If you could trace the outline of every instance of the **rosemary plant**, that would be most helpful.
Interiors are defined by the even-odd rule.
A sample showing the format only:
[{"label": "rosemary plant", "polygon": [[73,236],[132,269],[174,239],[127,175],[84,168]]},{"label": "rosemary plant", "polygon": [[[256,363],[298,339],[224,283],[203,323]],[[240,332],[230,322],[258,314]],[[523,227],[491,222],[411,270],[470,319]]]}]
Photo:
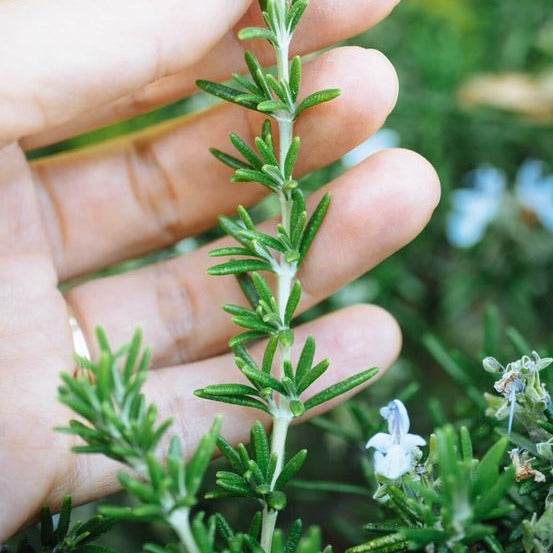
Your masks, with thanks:
[{"label": "rosemary plant", "polygon": [[[40,531],[38,543],[33,543],[24,537],[17,546],[16,553],[117,553],[112,549],[94,543],[114,526],[116,521],[108,517],[97,515],[84,522],[77,521],[72,523],[72,500],[68,495],[63,502],[59,513],[56,517],[47,506],[42,509],[40,520]],[[0,553],[10,553],[11,549],[6,546],[0,546]]]},{"label": "rosemary plant", "polygon": [[[197,81],[200,88],[222,99],[265,114],[270,118],[265,121],[253,148],[234,133],[229,138],[242,159],[213,148],[214,156],[235,170],[232,182],[258,182],[278,198],[281,211],[281,221],[273,236],[258,230],[245,208],[239,205],[237,221],[221,216],[221,228],[238,242],[238,246],[221,248],[210,253],[213,257],[233,257],[228,261],[210,268],[210,275],[237,275],[251,307],[227,304],[224,308],[245,331],[230,340],[238,368],[251,384],[216,384],[197,391],[198,397],[256,408],[269,414],[272,420],[272,432],[269,443],[262,425],[258,423],[252,431],[254,458],[249,460],[244,449],[237,451],[220,439],[221,452],[230,460],[233,472],[219,474],[218,484],[222,491],[211,496],[240,495],[256,497],[263,506],[261,548],[270,552],[278,512],[286,505],[281,487],[299,470],[305,458],[306,451],[300,451],[286,464],[285,443],[290,422],[310,409],[350,390],[371,378],[377,369],[370,369],[318,393],[304,401],[302,395],[329,367],[328,359],[314,365],[315,343],[313,336],[307,339],[295,365],[290,352],[295,337],[291,326],[302,292],[298,272],[322,223],[330,203],[329,194],[324,195],[308,220],[304,195],[293,175],[300,149],[300,138],[294,135],[294,122],[307,109],[336,98],[341,92],[336,89],[320,90],[300,100],[302,62],[299,55],[289,62],[289,48],[295,30],[308,4],[308,0],[259,0],[266,28],[254,27],[242,29],[238,35],[241,40],[258,39],[267,40],[275,50],[276,75],[265,71],[253,53],[246,52],[245,59],[250,75],[250,80],[234,74],[232,87],[208,81]],[[247,343],[260,339],[268,339],[260,366],[248,353]],[[274,273],[276,281],[274,292],[263,273]],[[278,129],[278,148],[274,138],[272,121]]]},{"label": "rosemary plant", "polygon": [[131,343],[113,352],[102,330],[97,329],[97,335],[101,353],[97,363],[80,358],[81,371],[76,378],[68,374],[62,374],[64,385],[59,388],[59,399],[79,415],[85,422],[72,420],[67,428],[59,428],[60,431],[79,436],[86,443],[72,448],[77,453],[100,453],[127,466],[132,473],[121,471],[118,476],[121,486],[138,499],[142,504],[134,509],[129,508],[105,506],[101,508],[102,514],[114,520],[151,521],[165,523],[174,530],[186,552],[195,553],[202,551],[196,542],[207,539],[208,530],[202,525],[201,515],[191,524],[190,509],[196,503],[203,476],[214,453],[221,420],[216,419],[210,432],[205,435],[188,464],[184,460],[179,438],[174,436],[170,442],[164,462],[160,462],[156,455],[161,442],[171,424],[171,419],[158,423],[156,405],[147,403],[142,393],[150,358],[149,350],[141,354],[141,333],[137,330]]},{"label": "rosemary plant", "polygon": [[[469,403],[466,419],[470,427],[460,426],[458,434],[450,424],[434,431],[429,440],[429,453],[425,456],[412,445],[421,437],[408,434],[409,420],[405,409],[391,410],[389,405],[380,412],[387,420],[393,444],[390,448],[388,436],[378,431],[372,411],[355,404],[348,407],[357,413],[353,419],[365,434],[373,435],[367,445],[376,449],[374,465],[363,468],[371,489],[376,478],[378,487],[374,497],[390,512],[383,522],[368,523],[364,529],[373,536],[364,543],[349,549],[346,553],[407,551],[423,550],[429,553],[488,551],[492,553],[546,553],[553,549],[553,511],[551,504],[553,489],[553,415],[547,370],[553,362],[553,357],[542,357],[530,348],[527,342],[515,328],[508,328],[507,334],[513,347],[522,357],[504,365],[497,360],[499,330],[496,310],[490,309],[486,315],[484,352],[488,354],[483,360],[466,358],[457,352],[449,352],[436,337],[429,335],[423,338],[428,350],[444,369],[464,390]],[[324,423],[326,430],[353,443],[359,436],[353,428],[346,432],[330,423]],[[495,375],[493,395],[478,389],[477,379]],[[494,442],[494,434],[501,437]]]},{"label": "rosemary plant", "polygon": [[460,553],[469,551],[469,544],[484,543],[494,551],[503,551],[494,535],[496,528],[487,522],[508,515],[514,506],[503,500],[514,482],[515,470],[512,465],[503,472],[503,463],[508,443],[507,438],[502,438],[492,446],[481,460],[474,459],[471,435],[466,427],[461,427],[458,439],[451,425],[437,430],[430,440],[430,452],[424,461],[416,462],[402,474],[391,479],[378,475],[379,487],[374,497],[385,503],[393,513],[391,521],[385,524],[370,524],[366,526],[366,531],[384,535],[359,546],[349,549],[348,553],[419,550],[423,548],[427,551]]},{"label": "rosemary plant", "polygon": [[[198,397],[260,410],[272,420],[272,431],[269,436],[262,422],[256,422],[251,429],[251,452],[242,443],[235,447],[219,436],[220,420],[216,420],[189,462],[185,462],[178,437],[172,438],[163,464],[158,459],[159,449],[171,421],[158,422],[155,404],[148,405],[141,391],[149,361],[148,350],[140,356],[141,338],[139,331],[129,345],[113,352],[102,330],[97,333],[101,353],[98,363],[78,359],[83,371],[75,378],[64,374],[59,398],[86,421],[72,421],[63,431],[78,435],[86,443],[73,448],[80,453],[101,453],[126,465],[132,471],[119,473],[119,483],[142,503],[137,508],[103,507],[101,513],[114,519],[163,522],[174,530],[179,542],[175,547],[187,553],[238,552],[247,548],[254,553],[295,553],[319,553],[319,542],[312,537],[302,540],[302,523],[298,520],[292,526],[286,539],[276,529],[278,513],[286,507],[285,485],[298,473],[306,458],[306,449],[287,457],[286,440],[290,423],[311,409],[349,391],[370,379],[378,369],[369,369],[306,398],[304,394],[329,368],[329,360],[315,361],[316,345],[313,336],[306,340],[296,361],[292,356],[295,334],[291,326],[303,292],[297,275],[329,207],[330,195],[324,195],[310,217],[294,171],[300,149],[300,138],[294,135],[294,122],[305,110],[338,97],[339,89],[322,90],[301,99],[302,58],[288,59],[291,39],[308,4],[308,0],[260,0],[266,28],[246,28],[239,32],[240,39],[264,39],[273,46],[276,58],[276,75],[264,69],[251,51],[244,54],[250,78],[234,75],[234,86],[199,80],[197,86],[220,98],[268,115],[253,146],[234,133],[229,138],[243,159],[214,149],[214,156],[234,169],[233,182],[255,182],[268,188],[280,201],[281,221],[273,235],[258,230],[245,208],[239,205],[237,220],[221,217],[221,226],[239,244],[215,250],[212,255],[231,259],[208,270],[211,275],[236,275],[250,306],[228,305],[224,308],[243,331],[229,341],[237,366],[249,383],[214,384],[195,392]],[[235,532],[220,514],[205,521],[202,513],[190,518],[205,470],[217,446],[230,463],[230,470],[217,472],[217,489],[207,495],[212,498],[239,496],[256,499],[261,507],[247,532]],[[265,352],[259,363],[249,354],[248,344],[265,338]],[[156,553],[166,550],[150,544],[147,550]],[[274,275],[274,292],[267,274]],[[275,139],[273,123],[278,129],[278,145]]]}]

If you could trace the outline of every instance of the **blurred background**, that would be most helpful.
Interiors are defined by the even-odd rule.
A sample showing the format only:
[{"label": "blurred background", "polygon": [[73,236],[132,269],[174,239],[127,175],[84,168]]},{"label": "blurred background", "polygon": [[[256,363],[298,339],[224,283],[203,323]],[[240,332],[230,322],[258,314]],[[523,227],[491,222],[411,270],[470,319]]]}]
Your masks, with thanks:
[{"label": "blurred background", "polygon": [[[307,482],[290,492],[290,510],[294,517],[302,516],[307,524],[321,524],[324,543],[333,543],[336,552],[363,539],[362,524],[382,517],[374,500],[369,457],[362,446],[381,422],[377,410],[395,396],[404,398],[412,414],[412,429],[423,436],[445,421],[465,421],[486,444],[486,431],[474,417],[484,412],[476,396],[491,383],[481,369],[482,354],[496,353],[501,362],[508,362],[526,344],[544,354],[552,351],[553,285],[553,3],[549,0],[412,0],[402,3],[385,22],[348,43],[382,50],[395,65],[401,82],[399,102],[382,131],[369,142],[330,167],[307,176],[305,186],[312,191],[379,148],[398,145],[418,151],[435,165],[443,183],[443,200],[430,225],[415,242],[301,318],[306,319],[355,302],[372,302],[391,310],[403,329],[405,344],[401,359],[382,381],[324,419],[294,430],[293,441],[311,443],[312,452],[302,476]],[[141,117],[30,154],[34,157],[97,142],[205,107],[211,101],[199,95]],[[144,540],[159,541],[158,529],[128,528],[113,533],[108,542],[122,551],[136,551]],[[169,250],[113,269],[118,271],[184,252],[216,234],[216,230],[193,242],[189,240]],[[236,523],[248,513],[243,502],[218,505]],[[275,207],[266,202],[254,210],[257,218],[265,218]],[[324,493],[312,491],[308,481],[323,480]],[[84,517],[96,508],[90,505],[79,512]],[[110,501],[127,501],[119,496]]]}]

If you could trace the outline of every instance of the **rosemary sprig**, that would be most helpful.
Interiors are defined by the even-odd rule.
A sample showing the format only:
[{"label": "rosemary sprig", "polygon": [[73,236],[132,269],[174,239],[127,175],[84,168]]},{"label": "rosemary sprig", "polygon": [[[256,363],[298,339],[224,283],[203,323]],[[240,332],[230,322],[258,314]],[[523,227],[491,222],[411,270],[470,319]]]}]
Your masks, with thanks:
[{"label": "rosemary sprig", "polygon": [[[295,368],[290,353],[295,339],[291,324],[300,302],[302,290],[297,273],[329,209],[330,196],[325,194],[308,220],[305,199],[294,173],[300,150],[300,138],[294,135],[294,122],[307,109],[336,98],[341,92],[336,89],[320,90],[300,100],[302,61],[298,55],[290,61],[289,51],[294,31],[308,5],[308,0],[259,0],[266,28],[252,27],[240,30],[239,39],[266,39],[275,50],[276,75],[266,71],[252,52],[246,52],[245,59],[249,72],[249,79],[235,75],[231,86],[200,80],[197,85],[207,92],[227,101],[267,114],[261,133],[252,146],[233,133],[229,138],[241,158],[215,149],[211,151],[218,160],[234,169],[233,182],[255,182],[267,188],[278,198],[282,218],[273,236],[258,230],[244,207],[239,206],[236,221],[222,216],[221,227],[239,243],[239,247],[227,247],[211,252],[214,257],[229,256],[230,260],[210,268],[211,275],[238,275],[252,308],[228,304],[223,308],[233,316],[233,322],[246,330],[231,339],[230,345],[236,355],[236,365],[252,386],[219,383],[195,392],[202,398],[256,408],[270,414],[273,423],[271,436],[262,440],[268,447],[255,447],[257,437],[253,434],[254,458],[249,458],[243,445],[236,450],[226,443],[220,448],[229,460],[234,472],[220,475],[218,483],[223,492],[212,497],[229,494],[256,497],[263,506],[261,545],[264,551],[270,552],[278,513],[285,505],[281,489],[287,470],[292,466],[295,474],[305,459],[305,453],[299,452],[286,464],[285,446],[288,429],[292,420],[312,408],[354,388],[372,377],[377,369],[370,369],[335,385],[304,401],[302,395],[329,367],[328,359],[314,364],[315,339],[307,338]],[[261,367],[253,360],[246,348],[247,343],[263,338],[268,339]],[[271,272],[277,276],[274,293],[262,272]],[[271,120],[278,126],[278,149],[275,144]],[[258,425],[256,433],[265,436],[263,427]]]},{"label": "rosemary sprig", "polygon": [[172,437],[163,463],[157,459],[158,449],[171,424],[171,418],[159,423],[156,405],[147,403],[142,391],[150,361],[150,351],[141,352],[142,337],[140,331],[136,332],[132,341],[116,351],[112,350],[102,329],[96,329],[100,352],[98,363],[79,358],[81,369],[76,377],[62,373],[63,384],[59,389],[59,399],[81,417],[81,420],[71,420],[68,426],[56,430],[78,436],[84,441],[84,445],[76,445],[72,450],[78,453],[99,453],[126,465],[133,473],[122,471],[117,475],[121,485],[141,503],[135,508],[108,506],[101,507],[100,512],[110,520],[128,520],[140,522],[161,522],[172,528],[187,553],[205,553],[198,545],[200,536],[207,532],[201,516],[191,521],[190,510],[197,502],[197,497],[205,472],[214,453],[221,423],[220,419],[216,419],[210,431],[202,439],[196,451],[187,464],[178,437]]}]

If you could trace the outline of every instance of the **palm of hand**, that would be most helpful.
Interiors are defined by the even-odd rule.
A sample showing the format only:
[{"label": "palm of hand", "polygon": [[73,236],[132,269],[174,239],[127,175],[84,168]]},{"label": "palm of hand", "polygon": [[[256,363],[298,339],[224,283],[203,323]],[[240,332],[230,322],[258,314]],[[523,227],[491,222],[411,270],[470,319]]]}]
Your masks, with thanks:
[{"label": "palm of hand", "polygon": [[[67,410],[56,401],[56,383],[58,372],[72,370],[72,342],[67,323],[66,303],[57,287],[57,277],[48,242],[41,224],[31,173],[19,148],[11,145],[0,152],[0,165],[2,169],[0,180],[2,232],[0,278],[0,318],[2,329],[0,343],[0,373],[2,377],[0,388],[1,417],[0,424],[0,463],[2,467],[0,519],[11,530],[41,508],[45,499],[65,487],[59,476],[69,476],[74,470],[74,460],[68,451],[68,437],[52,432],[52,427],[68,417]],[[18,240],[5,239],[17,236]]]}]

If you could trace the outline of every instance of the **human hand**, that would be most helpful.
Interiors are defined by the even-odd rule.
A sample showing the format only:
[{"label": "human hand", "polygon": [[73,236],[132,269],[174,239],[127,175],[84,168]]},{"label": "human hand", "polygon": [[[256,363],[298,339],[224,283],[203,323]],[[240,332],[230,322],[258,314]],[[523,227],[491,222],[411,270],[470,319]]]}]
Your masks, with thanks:
[{"label": "human hand", "polygon": [[[160,248],[213,226],[219,213],[233,213],[237,204],[251,205],[262,197],[255,186],[227,184],[230,171],[209,157],[208,146],[225,148],[230,130],[249,137],[259,128],[258,117],[233,106],[223,106],[94,148],[28,164],[22,152],[139,113],[193,92],[195,78],[223,79],[242,68],[242,50],[231,29],[243,17],[241,28],[259,14],[248,0],[206,0],[192,8],[177,0],[101,3],[84,0],[59,0],[54,5],[36,0],[21,0],[0,5],[0,32],[4,46],[0,61],[0,260],[0,542],[33,518],[44,504],[56,505],[69,492],[78,503],[104,495],[116,489],[115,464],[96,457],[70,454],[71,438],[54,433],[51,427],[64,424],[71,415],[55,400],[59,372],[74,370],[67,304],[71,305],[91,345],[94,325],[101,324],[114,344],[126,342],[138,325],[155,352],[147,392],[163,415],[173,414],[185,447],[191,452],[217,412],[224,412],[226,438],[246,440],[252,415],[193,397],[193,390],[224,380],[233,368],[232,357],[225,353],[227,340],[236,331],[219,305],[243,301],[234,279],[207,277],[209,247],[129,273],[80,284],[62,296],[58,284]],[[301,273],[304,311],[409,242],[424,226],[439,197],[436,173],[420,156],[400,149],[379,153],[328,185],[333,197],[332,206]],[[339,99],[305,113],[296,124],[307,155],[299,160],[298,169],[303,174],[333,161],[377,130],[393,107],[397,93],[396,74],[380,53],[354,48],[338,48],[305,65],[305,92],[338,85],[344,92]],[[323,387],[374,364],[386,369],[398,353],[401,338],[393,318],[376,307],[358,306],[323,317],[298,329],[299,338],[309,332],[317,336],[320,357],[330,356],[333,368],[318,384]],[[352,35],[380,21],[397,1],[319,0],[308,9],[295,45],[296,53],[307,53]]]}]

